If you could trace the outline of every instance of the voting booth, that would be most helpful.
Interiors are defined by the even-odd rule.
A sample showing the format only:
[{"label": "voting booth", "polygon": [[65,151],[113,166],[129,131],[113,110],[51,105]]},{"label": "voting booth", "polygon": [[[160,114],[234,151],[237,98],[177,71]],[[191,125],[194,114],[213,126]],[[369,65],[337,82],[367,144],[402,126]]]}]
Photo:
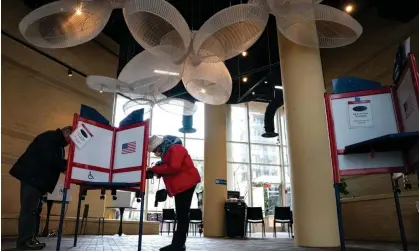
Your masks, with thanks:
[{"label": "voting booth", "polygon": [[[381,174],[386,173],[392,175],[396,173],[411,173],[415,171],[414,167],[419,164],[419,76],[413,54],[409,54],[407,61],[398,83],[393,87],[352,92],[329,94],[325,94],[325,100],[335,190],[341,236],[341,246],[344,247],[343,230],[341,215],[339,185],[341,176],[356,175]],[[404,230],[398,198],[399,191],[397,180],[392,180],[394,194],[400,229],[404,250],[408,250],[404,234]]]},{"label": "voting booth", "polygon": [[[97,189],[102,191],[102,198],[107,190],[111,190],[116,200],[116,190],[136,192],[136,196],[141,205],[139,228],[139,237],[138,250],[141,250],[145,186],[149,129],[149,121],[143,121],[117,128],[81,117],[75,113],[73,123],[73,132],[70,137],[72,141],[69,150],[66,175],[63,192],[63,205],[66,200],[67,192],[71,184],[79,185],[81,193],[79,198],[75,234],[74,247],[77,243],[78,223],[80,215],[80,208],[81,200],[87,194],[82,194],[82,191],[92,190]],[[60,249],[64,211],[62,206],[58,235],[57,250]]]}]

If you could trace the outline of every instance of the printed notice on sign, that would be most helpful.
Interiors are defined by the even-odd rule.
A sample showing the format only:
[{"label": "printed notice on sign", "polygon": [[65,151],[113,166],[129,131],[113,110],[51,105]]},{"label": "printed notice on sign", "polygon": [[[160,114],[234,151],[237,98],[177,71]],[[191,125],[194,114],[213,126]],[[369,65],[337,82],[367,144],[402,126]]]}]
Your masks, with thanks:
[{"label": "printed notice on sign", "polygon": [[369,100],[364,100],[360,101],[349,101],[348,103],[349,117],[349,127],[352,128],[369,127],[373,127],[373,122],[371,106],[371,101]]},{"label": "printed notice on sign", "polygon": [[79,150],[80,149],[93,137],[93,134],[88,130],[86,126],[82,123],[82,124],[78,126],[70,136],[71,139]]}]

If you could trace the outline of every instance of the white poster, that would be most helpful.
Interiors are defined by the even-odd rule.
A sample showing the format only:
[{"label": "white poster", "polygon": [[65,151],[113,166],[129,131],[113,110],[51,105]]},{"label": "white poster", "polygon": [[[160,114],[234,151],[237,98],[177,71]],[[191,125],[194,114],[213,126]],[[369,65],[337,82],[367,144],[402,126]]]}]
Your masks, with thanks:
[{"label": "white poster", "polygon": [[94,136],[82,122],[74,131],[70,136],[71,139],[75,144],[78,149],[80,149]]},{"label": "white poster", "polygon": [[373,122],[371,106],[371,101],[369,100],[363,100],[361,101],[348,101],[349,121],[349,127],[352,128],[369,127],[373,127]]}]

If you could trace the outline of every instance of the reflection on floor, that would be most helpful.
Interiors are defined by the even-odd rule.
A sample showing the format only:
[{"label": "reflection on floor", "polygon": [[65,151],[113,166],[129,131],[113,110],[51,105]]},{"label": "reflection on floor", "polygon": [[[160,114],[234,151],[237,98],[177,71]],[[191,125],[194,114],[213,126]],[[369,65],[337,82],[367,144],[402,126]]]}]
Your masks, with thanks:
[{"label": "reflection on floor", "polygon": [[[287,234],[281,233],[277,238],[272,238],[271,234],[266,239],[256,238],[257,234],[253,234],[253,238],[249,238],[245,240],[235,239],[220,239],[206,238],[195,236],[189,236],[187,243],[187,251],[203,251],[207,250],[216,251],[298,251],[304,251],[308,250],[312,251],[329,250],[332,249],[306,248],[301,248],[293,246],[293,240],[288,238]],[[73,248],[73,237],[67,237],[63,238],[61,250],[96,251],[133,251],[137,250],[138,236],[106,236],[102,237],[94,236],[83,236],[79,238],[77,247]],[[401,245],[397,243],[362,243],[348,242],[346,251],[401,251]],[[157,251],[162,247],[171,243],[171,236],[164,235],[162,236],[153,235],[151,236],[143,236],[142,251]],[[1,244],[2,250],[13,250],[15,243],[15,239],[3,238]],[[47,243],[46,251],[51,251],[55,250],[56,244],[56,238],[49,238],[41,240]],[[419,245],[409,245],[409,251],[419,251]]]}]

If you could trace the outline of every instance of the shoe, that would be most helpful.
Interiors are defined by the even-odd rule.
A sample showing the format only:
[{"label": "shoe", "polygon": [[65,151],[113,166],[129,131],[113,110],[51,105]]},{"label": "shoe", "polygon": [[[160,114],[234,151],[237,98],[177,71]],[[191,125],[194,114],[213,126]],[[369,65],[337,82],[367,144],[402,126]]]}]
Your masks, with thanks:
[{"label": "shoe", "polygon": [[161,251],[171,251],[172,249],[172,245],[171,244],[169,245],[159,249]]},{"label": "shoe", "polygon": [[45,246],[46,245],[42,243],[38,243],[32,240],[31,240],[22,245],[18,246],[17,249],[20,250],[42,250]]},{"label": "shoe", "polygon": [[46,243],[40,242],[36,236],[34,237],[33,237],[32,241],[37,244],[42,245],[43,245],[44,249],[46,247]]},{"label": "shoe", "polygon": [[164,247],[159,250],[162,251],[186,251],[186,247],[184,244],[184,246],[180,248],[176,248],[171,244],[169,245]]}]

